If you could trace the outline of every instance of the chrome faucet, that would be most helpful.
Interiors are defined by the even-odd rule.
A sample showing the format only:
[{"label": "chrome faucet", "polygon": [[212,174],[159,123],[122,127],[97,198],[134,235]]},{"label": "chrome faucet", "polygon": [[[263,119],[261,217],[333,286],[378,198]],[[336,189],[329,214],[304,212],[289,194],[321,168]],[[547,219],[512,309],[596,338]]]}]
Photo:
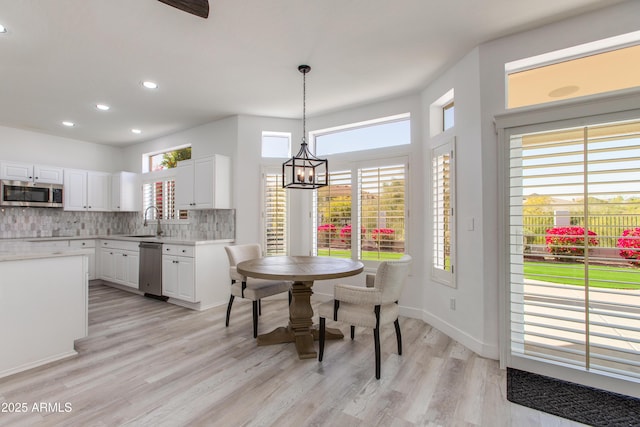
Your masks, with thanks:
[{"label": "chrome faucet", "polygon": [[154,206],[150,206],[145,210],[144,215],[144,220],[143,225],[145,228],[148,224],[147,217],[147,212],[151,209],[155,209],[156,215],[157,225],[156,234],[159,239],[162,236],[163,232],[161,228],[161,224],[158,207]]}]

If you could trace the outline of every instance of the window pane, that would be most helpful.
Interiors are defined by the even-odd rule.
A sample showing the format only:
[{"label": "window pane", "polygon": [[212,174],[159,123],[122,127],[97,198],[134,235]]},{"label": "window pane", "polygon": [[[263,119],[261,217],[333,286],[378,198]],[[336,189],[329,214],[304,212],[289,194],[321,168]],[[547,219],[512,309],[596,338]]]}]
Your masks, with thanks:
[{"label": "window pane", "polygon": [[362,126],[330,133],[315,135],[315,141],[316,155],[321,157],[327,155],[395,146],[410,144],[410,120],[408,117],[401,120],[384,122],[366,126]]},{"label": "window pane", "polygon": [[186,148],[177,149],[151,155],[142,155],[148,157],[149,165],[149,172],[168,169],[177,167],[177,161],[187,160],[191,159],[191,147],[184,147]]},{"label": "window pane", "polygon": [[446,130],[454,126],[455,122],[454,124],[455,107],[453,102],[451,102],[443,107],[443,130]]},{"label": "window pane", "polygon": [[379,260],[400,258],[404,252],[405,234],[405,165],[400,165],[375,168],[359,169],[360,225],[360,241],[361,259],[370,260]]},{"label": "window pane", "polygon": [[336,171],[329,174],[329,185],[316,190],[316,222],[315,233],[316,243],[315,248],[317,256],[330,256],[351,258],[351,242],[350,237],[352,201],[351,190],[351,171]]},{"label": "window pane", "polygon": [[640,75],[637,71],[640,67],[640,45],[619,49],[590,55],[557,63],[511,73],[507,75],[507,108],[513,108],[544,103],[636,87],[640,86]]},{"label": "window pane", "polygon": [[263,132],[262,139],[262,158],[286,158],[290,156],[290,146],[291,134],[280,134]]},{"label": "window pane", "polygon": [[265,252],[266,256],[281,255],[287,255],[287,194],[286,189],[282,188],[282,176],[278,173],[270,173],[265,174],[264,187],[264,228]]}]

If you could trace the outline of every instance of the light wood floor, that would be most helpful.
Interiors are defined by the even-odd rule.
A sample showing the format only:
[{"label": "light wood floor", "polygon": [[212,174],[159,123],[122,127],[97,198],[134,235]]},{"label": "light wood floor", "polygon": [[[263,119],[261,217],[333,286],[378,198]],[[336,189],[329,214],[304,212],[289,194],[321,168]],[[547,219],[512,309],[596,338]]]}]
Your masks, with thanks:
[{"label": "light wood floor", "polygon": [[[347,335],[345,340],[327,342],[324,361],[298,359],[292,343],[257,348],[251,332],[251,303],[236,300],[229,329],[224,327],[225,307],[196,312],[101,285],[92,285],[90,289],[89,336],[77,342],[78,356],[8,377],[0,379],[0,402],[27,403],[27,413],[0,413],[0,426],[115,426],[239,426],[519,426],[574,426],[578,424],[508,402],[505,398],[505,372],[500,370],[496,361],[481,358],[430,326],[414,319],[400,318],[405,347],[403,356],[397,356],[393,328],[382,329],[382,379],[377,381],[374,375],[372,332],[357,328],[354,342],[348,338],[348,326],[342,328]],[[264,301],[259,331],[265,332],[286,323],[288,318],[286,300]],[[47,413],[33,412],[33,405],[43,402],[61,410]]]}]

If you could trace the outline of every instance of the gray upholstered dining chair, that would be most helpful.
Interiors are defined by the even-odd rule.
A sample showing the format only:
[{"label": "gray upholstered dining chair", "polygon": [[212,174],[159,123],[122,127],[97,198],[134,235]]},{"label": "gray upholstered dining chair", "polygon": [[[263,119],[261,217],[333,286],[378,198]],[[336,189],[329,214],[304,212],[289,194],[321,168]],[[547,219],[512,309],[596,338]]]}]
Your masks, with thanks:
[{"label": "gray upholstered dining chair", "polygon": [[375,357],[375,367],[376,379],[380,378],[381,367],[380,354],[380,327],[392,323],[395,327],[399,355],[402,355],[402,341],[400,327],[398,319],[399,314],[398,301],[406,281],[412,259],[409,255],[404,255],[401,259],[392,261],[384,261],[379,264],[376,275],[366,275],[366,287],[341,284],[337,284],[334,288],[334,300],[322,304],[317,308],[320,317],[319,336],[319,362],[323,359],[326,325],[326,318],[328,318],[351,325],[351,339],[354,339],[355,326],[373,328]]},{"label": "gray upholstered dining chair", "polygon": [[229,272],[231,280],[231,291],[230,298],[227,309],[225,326],[229,327],[230,316],[231,310],[235,297],[245,298],[252,301],[253,321],[253,335],[256,339],[258,328],[258,316],[261,315],[261,299],[270,296],[285,292],[289,292],[289,302],[291,302],[290,290],[292,282],[288,281],[268,280],[246,277],[238,273],[236,268],[237,264],[243,261],[259,258],[263,255],[259,244],[244,244],[242,245],[226,246],[225,248],[229,261],[230,268]]}]

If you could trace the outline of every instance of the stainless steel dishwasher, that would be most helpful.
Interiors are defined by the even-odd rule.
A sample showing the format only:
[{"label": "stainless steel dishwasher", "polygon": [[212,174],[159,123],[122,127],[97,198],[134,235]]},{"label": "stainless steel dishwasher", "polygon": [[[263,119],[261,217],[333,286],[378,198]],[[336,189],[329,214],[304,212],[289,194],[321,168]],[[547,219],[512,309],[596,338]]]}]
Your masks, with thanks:
[{"label": "stainless steel dishwasher", "polygon": [[162,243],[150,242],[142,242],[139,244],[140,252],[139,279],[139,290],[143,292],[145,296],[165,301],[169,298],[162,295]]}]

